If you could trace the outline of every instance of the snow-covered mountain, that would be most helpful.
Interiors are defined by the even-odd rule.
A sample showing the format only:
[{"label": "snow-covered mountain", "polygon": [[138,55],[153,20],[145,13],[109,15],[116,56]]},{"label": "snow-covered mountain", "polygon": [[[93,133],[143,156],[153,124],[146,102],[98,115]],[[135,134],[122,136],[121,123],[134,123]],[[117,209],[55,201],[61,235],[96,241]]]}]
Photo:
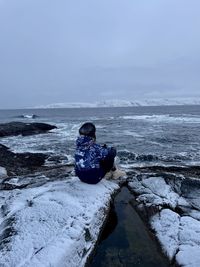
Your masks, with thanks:
[{"label": "snow-covered mountain", "polygon": [[97,102],[89,103],[83,102],[65,103],[54,103],[46,105],[41,105],[34,108],[87,108],[108,107],[122,107],[143,106],[159,106],[180,105],[200,105],[200,97],[195,97],[197,98],[172,98],[158,99],[138,100],[108,100]]}]

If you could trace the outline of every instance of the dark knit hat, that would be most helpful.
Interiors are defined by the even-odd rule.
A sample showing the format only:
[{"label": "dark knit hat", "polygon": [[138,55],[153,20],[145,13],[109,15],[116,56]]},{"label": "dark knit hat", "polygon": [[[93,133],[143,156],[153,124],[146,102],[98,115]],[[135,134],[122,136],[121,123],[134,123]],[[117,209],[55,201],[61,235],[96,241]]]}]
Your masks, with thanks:
[{"label": "dark knit hat", "polygon": [[94,124],[89,122],[85,123],[84,123],[79,130],[79,134],[82,135],[88,136],[94,138],[96,138],[95,132],[96,134],[96,128]]}]

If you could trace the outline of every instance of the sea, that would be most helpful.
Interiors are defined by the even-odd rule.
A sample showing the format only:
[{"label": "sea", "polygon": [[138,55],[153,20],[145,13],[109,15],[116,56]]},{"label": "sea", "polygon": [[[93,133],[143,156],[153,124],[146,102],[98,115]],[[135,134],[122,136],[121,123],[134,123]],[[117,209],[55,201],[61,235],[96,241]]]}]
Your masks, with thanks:
[{"label": "sea", "polygon": [[43,122],[55,125],[58,128],[48,133],[29,136],[16,136],[1,138],[0,142],[8,147],[15,152],[40,152],[58,156],[62,159],[62,163],[73,163],[73,158],[75,147],[75,141],[78,135],[78,130],[81,125],[86,122],[92,122],[96,125],[97,131],[97,143],[104,144],[117,147],[117,162],[123,168],[130,169],[135,167],[156,165],[169,166],[173,165],[181,166],[196,165],[200,164],[200,106],[168,106],[146,107],[100,108],[33,109],[0,110],[0,123],[15,121],[22,121],[27,123],[34,122]]}]

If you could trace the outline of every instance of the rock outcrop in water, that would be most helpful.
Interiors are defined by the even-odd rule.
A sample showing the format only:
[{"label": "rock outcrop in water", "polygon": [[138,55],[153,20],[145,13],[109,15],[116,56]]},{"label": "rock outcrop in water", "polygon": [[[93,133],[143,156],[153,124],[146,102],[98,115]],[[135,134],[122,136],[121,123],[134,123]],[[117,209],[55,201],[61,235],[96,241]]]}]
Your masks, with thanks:
[{"label": "rock outcrop in water", "polygon": [[36,134],[45,133],[53,129],[57,128],[56,126],[44,123],[32,123],[14,122],[8,122],[10,123],[6,123],[0,124],[0,137],[12,136],[21,135],[25,136],[30,135]]},{"label": "rock outcrop in water", "polygon": [[39,118],[39,116],[34,114],[25,114],[21,115],[15,117],[17,118],[28,119],[34,119]]}]

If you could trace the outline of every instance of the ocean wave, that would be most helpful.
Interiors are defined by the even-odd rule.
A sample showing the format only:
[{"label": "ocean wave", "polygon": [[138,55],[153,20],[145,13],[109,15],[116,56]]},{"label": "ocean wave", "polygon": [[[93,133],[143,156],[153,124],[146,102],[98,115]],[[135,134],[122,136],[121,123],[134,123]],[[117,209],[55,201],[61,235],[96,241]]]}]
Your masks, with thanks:
[{"label": "ocean wave", "polygon": [[171,163],[175,163],[190,162],[200,160],[196,158],[200,155],[198,155],[195,153],[191,153],[183,152],[175,154],[170,156],[166,155],[146,154],[139,154],[126,150],[120,150],[122,151],[118,151],[118,156],[120,160],[121,163],[132,164],[132,163],[141,162],[156,162]]},{"label": "ocean wave", "polygon": [[120,161],[126,161],[124,162],[131,161],[157,161],[159,159],[158,156],[151,154],[138,154],[131,152],[127,150],[122,150],[124,151],[118,151],[118,156],[120,159]]},{"label": "ocean wave", "polygon": [[16,118],[20,118],[29,119],[34,119],[39,118],[39,116],[35,114],[21,114],[23,115],[16,116]]},{"label": "ocean wave", "polygon": [[75,141],[78,135],[78,131],[82,124],[83,123],[58,123],[57,125],[57,129],[54,131],[59,137],[63,139],[63,138],[71,141]]},{"label": "ocean wave", "polygon": [[143,120],[152,122],[156,122],[173,123],[200,123],[200,117],[198,116],[177,116],[166,114],[168,115],[127,115],[118,117],[121,119],[128,120]]},{"label": "ocean wave", "polygon": [[130,136],[138,138],[143,138],[144,136],[140,134],[137,133],[137,132],[129,130],[124,130],[123,133],[123,135]]}]

